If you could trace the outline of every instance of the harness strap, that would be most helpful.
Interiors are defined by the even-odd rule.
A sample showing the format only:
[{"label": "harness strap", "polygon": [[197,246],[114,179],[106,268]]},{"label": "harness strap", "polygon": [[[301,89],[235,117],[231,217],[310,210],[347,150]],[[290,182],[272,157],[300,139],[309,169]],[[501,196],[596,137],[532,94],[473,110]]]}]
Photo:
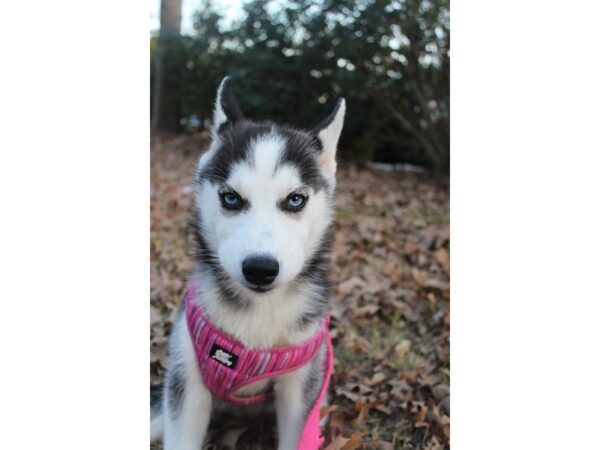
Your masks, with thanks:
[{"label": "harness strap", "polygon": [[205,384],[215,396],[230,403],[243,405],[259,403],[272,397],[272,391],[249,397],[238,397],[234,395],[237,390],[252,383],[293,371],[305,365],[315,356],[327,334],[329,323],[329,315],[324,321],[322,325],[312,337],[298,345],[284,346],[261,349],[248,348],[231,336],[224,332],[211,322],[197,300],[197,289],[192,281],[186,297],[185,311],[188,330],[194,346],[197,362]]}]

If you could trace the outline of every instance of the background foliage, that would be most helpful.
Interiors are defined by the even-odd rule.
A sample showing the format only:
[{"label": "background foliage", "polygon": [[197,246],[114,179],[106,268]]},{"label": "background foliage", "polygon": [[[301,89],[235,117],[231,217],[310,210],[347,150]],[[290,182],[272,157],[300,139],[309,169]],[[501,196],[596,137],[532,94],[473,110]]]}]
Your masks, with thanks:
[{"label": "background foliage", "polygon": [[233,78],[233,88],[245,114],[254,120],[269,119],[308,129],[315,125],[330,112],[339,96],[345,97],[348,103],[348,112],[339,152],[342,158],[416,163],[430,166],[438,176],[447,177],[449,165],[449,0],[321,0],[279,1],[251,0],[244,3],[244,15],[238,20],[226,25],[217,5],[208,0],[203,2],[195,17],[194,33],[190,35],[153,36],[151,44],[154,77],[159,56],[166,78],[165,88],[171,101],[176,128],[205,128],[210,120],[216,87],[226,73]]}]

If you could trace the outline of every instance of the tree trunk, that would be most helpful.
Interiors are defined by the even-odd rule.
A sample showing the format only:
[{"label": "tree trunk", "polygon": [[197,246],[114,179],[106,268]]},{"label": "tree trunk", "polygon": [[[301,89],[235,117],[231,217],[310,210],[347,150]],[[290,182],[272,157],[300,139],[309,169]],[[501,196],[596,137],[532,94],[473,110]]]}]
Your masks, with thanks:
[{"label": "tree trunk", "polygon": [[160,25],[160,31],[157,48],[152,113],[152,119],[151,123],[153,131],[160,131],[175,132],[178,128],[178,121],[177,100],[174,94],[174,85],[173,74],[169,72],[171,64],[169,64],[169,48],[173,48],[180,36],[181,12],[181,0],[161,0]]}]

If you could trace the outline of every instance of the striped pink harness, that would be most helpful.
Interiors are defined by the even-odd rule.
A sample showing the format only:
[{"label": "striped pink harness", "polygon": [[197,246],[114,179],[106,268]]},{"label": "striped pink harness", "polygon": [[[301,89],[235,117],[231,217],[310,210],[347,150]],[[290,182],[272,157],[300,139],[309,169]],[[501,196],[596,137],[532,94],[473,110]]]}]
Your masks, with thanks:
[{"label": "striped pink harness", "polygon": [[329,382],[333,369],[333,350],[329,328],[329,316],[325,319],[323,324],[313,336],[302,344],[294,346],[276,347],[268,349],[250,349],[216,327],[208,318],[200,306],[194,281],[192,282],[186,297],[185,311],[188,329],[194,346],[197,362],[204,381],[209,390],[220,399],[235,404],[253,404],[272,398],[272,391],[251,397],[237,397],[233,394],[242,387],[260,380],[292,371],[308,363],[315,356],[325,338],[327,350],[321,390],[307,417],[299,443],[298,450],[318,450],[325,440],[320,434],[320,409],[327,391]]},{"label": "striped pink harness", "polygon": [[235,392],[245,386],[266,378],[271,378],[297,369],[308,363],[317,353],[324,339],[327,339],[330,346],[329,325],[329,316],[325,319],[322,325],[316,333],[302,344],[264,349],[250,349],[218,328],[209,319],[197,300],[197,291],[192,283],[187,295],[185,309],[188,329],[194,346],[197,362],[205,384],[212,393],[220,399],[230,403],[245,405],[266,401],[272,397],[272,392],[263,393],[252,397],[236,397]]}]

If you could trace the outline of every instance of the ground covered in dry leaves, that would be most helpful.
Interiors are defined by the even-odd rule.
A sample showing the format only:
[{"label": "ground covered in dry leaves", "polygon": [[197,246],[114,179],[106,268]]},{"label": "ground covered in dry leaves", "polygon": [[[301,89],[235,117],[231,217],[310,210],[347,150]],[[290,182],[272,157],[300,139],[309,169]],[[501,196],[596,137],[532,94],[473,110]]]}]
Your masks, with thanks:
[{"label": "ground covered in dry leaves", "polygon": [[[385,172],[341,164],[338,177],[338,193],[332,273],[333,285],[332,320],[335,354],[335,367],[331,385],[332,401],[329,407],[330,421],[325,431],[326,449],[449,449],[449,212],[448,191],[425,176],[398,172]],[[152,137],[151,167],[151,375],[153,384],[162,383],[167,360],[167,341],[177,307],[193,265],[192,252],[193,246],[192,231],[189,225],[192,208],[192,178],[194,165],[206,142],[206,136]],[[273,447],[273,423],[232,424],[212,430],[208,448],[267,448]]]}]

